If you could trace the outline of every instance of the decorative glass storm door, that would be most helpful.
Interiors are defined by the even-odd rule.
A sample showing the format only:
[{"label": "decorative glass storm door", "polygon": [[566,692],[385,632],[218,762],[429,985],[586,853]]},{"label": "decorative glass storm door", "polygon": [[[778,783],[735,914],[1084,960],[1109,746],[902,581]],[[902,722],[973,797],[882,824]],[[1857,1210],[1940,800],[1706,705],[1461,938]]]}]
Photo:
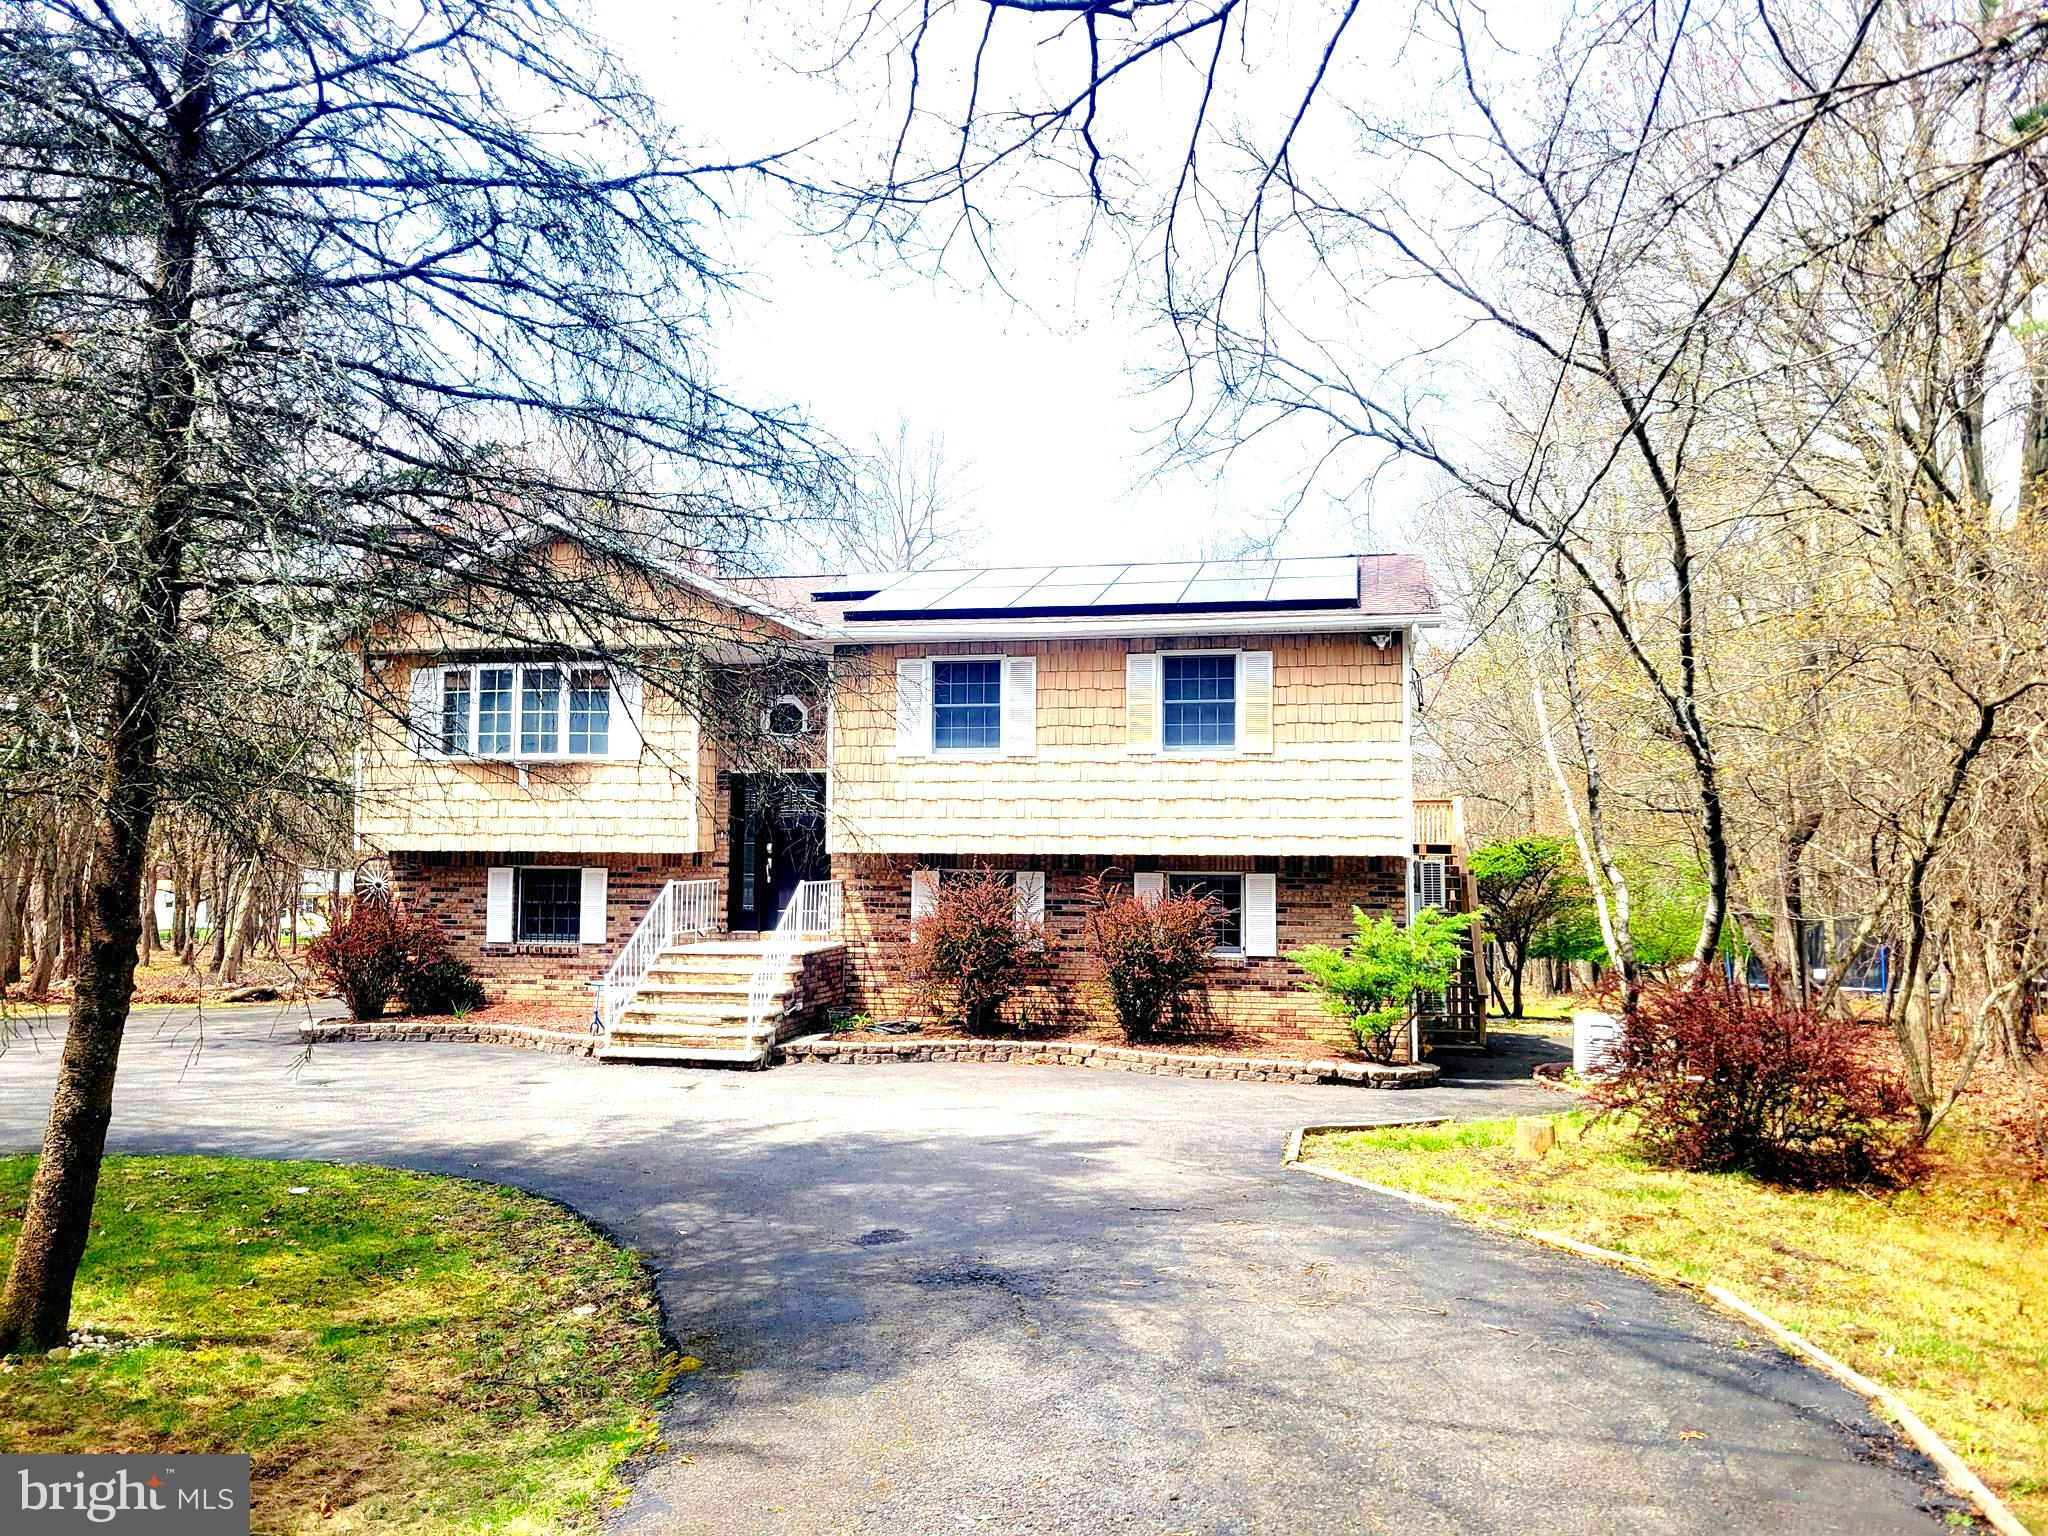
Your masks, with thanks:
[{"label": "decorative glass storm door", "polygon": [[730,846],[729,929],[735,933],[773,930],[802,881],[829,877],[829,861],[825,845],[825,776],[810,774],[752,774],[733,776]]}]

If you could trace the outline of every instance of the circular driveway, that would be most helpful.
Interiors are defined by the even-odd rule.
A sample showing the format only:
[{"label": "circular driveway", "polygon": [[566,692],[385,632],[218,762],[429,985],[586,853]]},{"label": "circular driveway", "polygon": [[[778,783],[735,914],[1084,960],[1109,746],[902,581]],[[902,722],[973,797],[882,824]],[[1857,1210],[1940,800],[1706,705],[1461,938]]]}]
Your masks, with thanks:
[{"label": "circular driveway", "polygon": [[[1280,1169],[1290,1126],[1387,1114],[1487,1115],[1556,1108],[1553,1097],[1511,1079],[1390,1093],[977,1064],[801,1067],[746,1073],[624,1066],[463,1045],[323,1045],[307,1056],[269,1011],[148,1011],[130,1024],[111,1146],[372,1161],[501,1181],[562,1200],[621,1237],[653,1264],[673,1331],[705,1368],[683,1379],[665,1412],[666,1452],[645,1469],[615,1527],[632,1533],[1551,1532],[1927,1533],[1955,1506],[1862,1401],[1679,1293],[1384,1198]],[[0,1055],[0,1151],[34,1148],[54,1077],[55,1043],[46,1032]]]}]

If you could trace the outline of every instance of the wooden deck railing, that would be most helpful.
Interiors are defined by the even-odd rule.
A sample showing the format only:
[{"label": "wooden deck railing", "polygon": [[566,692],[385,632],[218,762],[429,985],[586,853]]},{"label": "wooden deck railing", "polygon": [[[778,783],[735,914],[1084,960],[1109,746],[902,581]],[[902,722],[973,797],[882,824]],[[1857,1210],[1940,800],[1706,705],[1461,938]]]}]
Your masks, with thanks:
[{"label": "wooden deck railing", "polygon": [[1461,845],[1463,841],[1461,808],[1454,797],[1418,799],[1414,800],[1414,841],[1420,845]]}]

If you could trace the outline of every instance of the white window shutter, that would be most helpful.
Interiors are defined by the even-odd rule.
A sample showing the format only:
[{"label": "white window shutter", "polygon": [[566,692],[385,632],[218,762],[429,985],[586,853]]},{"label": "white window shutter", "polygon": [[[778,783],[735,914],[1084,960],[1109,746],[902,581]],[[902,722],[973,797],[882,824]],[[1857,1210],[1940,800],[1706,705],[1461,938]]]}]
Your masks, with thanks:
[{"label": "white window shutter", "polygon": [[1007,756],[1030,756],[1035,754],[1036,739],[1036,658],[1031,656],[1007,657],[1003,663],[1001,732],[1003,753]]},{"label": "white window shutter", "polygon": [[1155,872],[1136,872],[1133,877],[1133,896],[1140,900],[1158,902],[1164,895],[1164,873]]},{"label": "white window shutter", "polygon": [[579,935],[579,943],[586,945],[603,945],[607,940],[608,873],[606,867],[586,867],[582,869]]},{"label": "white window shutter", "polygon": [[442,758],[442,699],[444,667],[424,664],[414,666],[410,680],[410,715],[412,746],[417,755],[430,758]]},{"label": "white window shutter", "polygon": [[932,751],[932,664],[928,657],[898,660],[896,667],[896,756],[927,756]]},{"label": "white window shutter", "polygon": [[1249,651],[1240,653],[1237,666],[1238,738],[1240,749],[1247,753],[1269,753],[1273,751],[1273,710],[1274,658],[1272,651]]},{"label": "white window shutter", "polygon": [[642,680],[637,674],[621,673],[614,675],[609,726],[609,749],[607,755],[610,759],[632,761],[640,758],[643,738],[642,727],[644,690]]},{"label": "white window shutter", "polygon": [[1130,652],[1126,658],[1126,751],[1130,753],[1152,753],[1159,750],[1161,726],[1161,663],[1157,653]]},{"label": "white window shutter", "polygon": [[1242,928],[1244,953],[1249,956],[1272,956],[1277,954],[1277,877],[1271,873],[1248,873],[1243,876],[1243,907]]},{"label": "white window shutter", "polygon": [[1412,923],[1415,913],[1421,908],[1421,879],[1420,868],[1421,860],[1411,857],[1408,864],[1408,885],[1407,920]]},{"label": "white window shutter", "polygon": [[1036,928],[1042,927],[1045,917],[1045,901],[1046,877],[1043,871],[1019,870],[1014,874],[1015,906],[1015,918],[1020,925]]},{"label": "white window shutter", "polygon": [[513,915],[514,870],[507,865],[487,869],[486,943],[512,943],[514,938]]},{"label": "white window shutter", "polygon": [[933,910],[935,904],[938,876],[936,870],[920,869],[912,872],[910,892],[910,922],[913,929],[919,920]]}]

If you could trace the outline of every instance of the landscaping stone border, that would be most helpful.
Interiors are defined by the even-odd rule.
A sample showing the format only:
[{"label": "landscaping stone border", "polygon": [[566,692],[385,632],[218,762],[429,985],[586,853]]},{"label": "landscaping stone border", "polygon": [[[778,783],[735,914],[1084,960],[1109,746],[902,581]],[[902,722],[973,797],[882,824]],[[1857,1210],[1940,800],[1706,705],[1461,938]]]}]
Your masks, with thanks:
[{"label": "landscaping stone border", "polygon": [[1442,1120],[1383,1120],[1376,1122],[1303,1125],[1291,1131],[1283,1148],[1282,1167],[1440,1211],[1461,1221],[1561,1250],[1698,1294],[1761,1331],[1786,1352],[1804,1360],[1866,1399],[1878,1412],[1898,1425],[1907,1439],[1934,1463],[1953,1492],[1972,1503],[1998,1536],[2029,1536],[2026,1527],[1954,1450],[1891,1389],[1866,1376],[1718,1283],[1695,1280],[1621,1252],[1548,1231],[1519,1226],[1437,1199],[1300,1161],[1304,1137],[1321,1132],[1388,1128],[1403,1125],[1448,1123]]},{"label": "landscaping stone border", "polygon": [[398,1019],[369,1021],[339,1020],[300,1024],[297,1033],[302,1043],[366,1042],[445,1042],[506,1046],[562,1055],[592,1056],[598,1040],[585,1029],[561,1029],[500,1023],[465,1024],[447,1021]]},{"label": "landscaping stone border", "polygon": [[778,1059],[794,1063],[868,1065],[907,1062],[966,1061],[1061,1066],[1209,1080],[1236,1080],[1306,1084],[1329,1083],[1377,1089],[1400,1089],[1433,1086],[1441,1073],[1436,1064],[1392,1065],[1315,1060],[1212,1056],[1097,1044],[998,1040],[842,1040],[820,1034],[788,1042],[777,1051]]}]

